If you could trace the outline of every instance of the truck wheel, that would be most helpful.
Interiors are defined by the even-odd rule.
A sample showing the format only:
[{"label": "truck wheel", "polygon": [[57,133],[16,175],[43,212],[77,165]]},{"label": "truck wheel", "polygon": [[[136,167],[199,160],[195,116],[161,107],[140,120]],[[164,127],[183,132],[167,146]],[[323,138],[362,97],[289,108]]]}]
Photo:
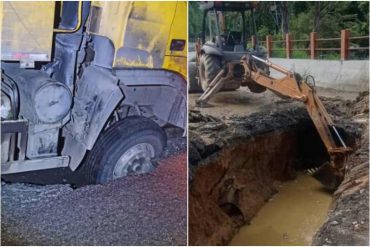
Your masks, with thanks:
[{"label": "truck wheel", "polygon": [[206,90],[208,86],[219,72],[222,68],[221,61],[220,57],[213,55],[204,54],[201,58],[200,61],[199,75],[200,77],[200,85],[204,92]]},{"label": "truck wheel", "polygon": [[188,89],[189,93],[199,93],[203,92],[202,88],[199,85],[199,83],[197,77],[197,71],[196,62],[189,62],[189,68],[188,66],[189,74],[189,87]]},{"label": "truck wheel", "polygon": [[135,116],[130,116],[114,124],[100,135],[92,150],[88,154],[82,168],[82,172],[86,178],[88,183],[104,183],[122,177],[133,174],[142,174],[152,171],[155,167],[152,160],[160,156],[166,144],[166,136],[164,131],[153,121],[147,118]]}]

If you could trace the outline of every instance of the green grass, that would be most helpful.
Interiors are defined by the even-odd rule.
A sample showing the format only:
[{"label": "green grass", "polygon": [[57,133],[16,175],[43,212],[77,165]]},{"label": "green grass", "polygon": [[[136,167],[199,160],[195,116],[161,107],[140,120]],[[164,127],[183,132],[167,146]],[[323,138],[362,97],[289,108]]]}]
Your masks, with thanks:
[{"label": "green grass", "polygon": [[310,57],[310,55],[306,52],[308,51],[300,51],[302,50],[295,51],[293,50],[292,54],[292,58],[297,59],[309,59]]},{"label": "green grass", "polygon": [[320,59],[327,60],[340,60],[340,54],[335,52],[328,52],[330,53],[322,54],[320,57]]},{"label": "green grass", "polygon": [[275,58],[286,58],[286,54],[285,50],[274,50],[276,51],[272,51],[272,56],[270,57]]}]

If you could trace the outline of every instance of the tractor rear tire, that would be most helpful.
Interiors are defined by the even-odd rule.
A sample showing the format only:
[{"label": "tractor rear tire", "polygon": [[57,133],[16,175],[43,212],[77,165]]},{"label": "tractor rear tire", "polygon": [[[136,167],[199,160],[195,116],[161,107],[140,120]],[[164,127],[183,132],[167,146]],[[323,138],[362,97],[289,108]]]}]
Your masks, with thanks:
[{"label": "tractor rear tire", "polygon": [[136,116],[131,116],[115,123],[100,135],[93,148],[87,155],[86,159],[81,168],[81,172],[85,178],[87,183],[92,184],[99,184],[108,182],[117,178],[132,174],[140,174],[149,172],[155,168],[151,161],[161,155],[166,144],[166,135],[162,128],[153,121],[147,118]]},{"label": "tractor rear tire", "polygon": [[216,76],[222,68],[221,59],[219,56],[204,54],[202,57],[201,55],[199,73],[200,85],[204,92],[206,90],[208,86]]},{"label": "tractor rear tire", "polygon": [[196,62],[189,62],[189,68],[188,66],[189,74],[189,87],[188,89],[189,93],[199,93],[203,92],[203,91],[199,84],[197,77],[197,71]]}]

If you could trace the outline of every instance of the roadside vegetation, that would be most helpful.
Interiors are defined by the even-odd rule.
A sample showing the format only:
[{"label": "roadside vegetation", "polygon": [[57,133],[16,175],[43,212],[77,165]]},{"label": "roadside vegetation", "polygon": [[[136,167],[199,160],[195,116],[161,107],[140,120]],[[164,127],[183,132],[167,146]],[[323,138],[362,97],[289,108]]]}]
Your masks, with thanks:
[{"label": "roadside vegetation", "polygon": [[[264,41],[267,34],[272,36],[273,41],[279,40],[283,41],[286,33],[290,33],[294,40],[308,40],[294,43],[294,48],[308,48],[310,35],[311,32],[317,32],[318,38],[340,38],[340,30],[349,29],[351,37],[369,35],[369,1],[338,1],[334,2],[330,1],[294,1],[290,2],[276,1],[258,2],[255,14],[257,36],[260,41]],[[198,2],[189,2],[189,33],[190,41],[194,41],[199,35],[201,31],[202,13],[199,9]],[[324,59],[339,59],[340,55],[337,50],[320,51],[319,58]],[[351,59],[368,59],[369,55],[369,50],[356,50],[351,52]],[[335,40],[319,41],[320,48],[336,48],[340,47],[340,40]],[[283,49],[273,51],[273,57],[285,57],[284,46],[284,42],[274,43],[274,49]],[[350,47],[369,47],[369,39],[355,39],[350,41]],[[294,51],[293,58],[309,58],[308,52],[304,51]],[[241,25],[241,23],[232,23],[228,25]]]}]

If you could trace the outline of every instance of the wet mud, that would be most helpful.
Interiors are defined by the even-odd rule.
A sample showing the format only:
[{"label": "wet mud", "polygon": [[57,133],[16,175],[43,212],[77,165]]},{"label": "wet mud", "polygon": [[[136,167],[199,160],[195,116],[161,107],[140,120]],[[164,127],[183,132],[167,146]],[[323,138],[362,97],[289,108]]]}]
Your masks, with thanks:
[{"label": "wet mud", "polygon": [[257,214],[251,221],[250,225],[243,226],[233,238],[229,244],[230,245],[310,245],[312,241],[312,237],[324,222],[332,200],[331,194],[323,188],[321,184],[311,176],[301,172],[296,179],[287,181],[278,186],[279,193],[274,196],[261,208]]}]

